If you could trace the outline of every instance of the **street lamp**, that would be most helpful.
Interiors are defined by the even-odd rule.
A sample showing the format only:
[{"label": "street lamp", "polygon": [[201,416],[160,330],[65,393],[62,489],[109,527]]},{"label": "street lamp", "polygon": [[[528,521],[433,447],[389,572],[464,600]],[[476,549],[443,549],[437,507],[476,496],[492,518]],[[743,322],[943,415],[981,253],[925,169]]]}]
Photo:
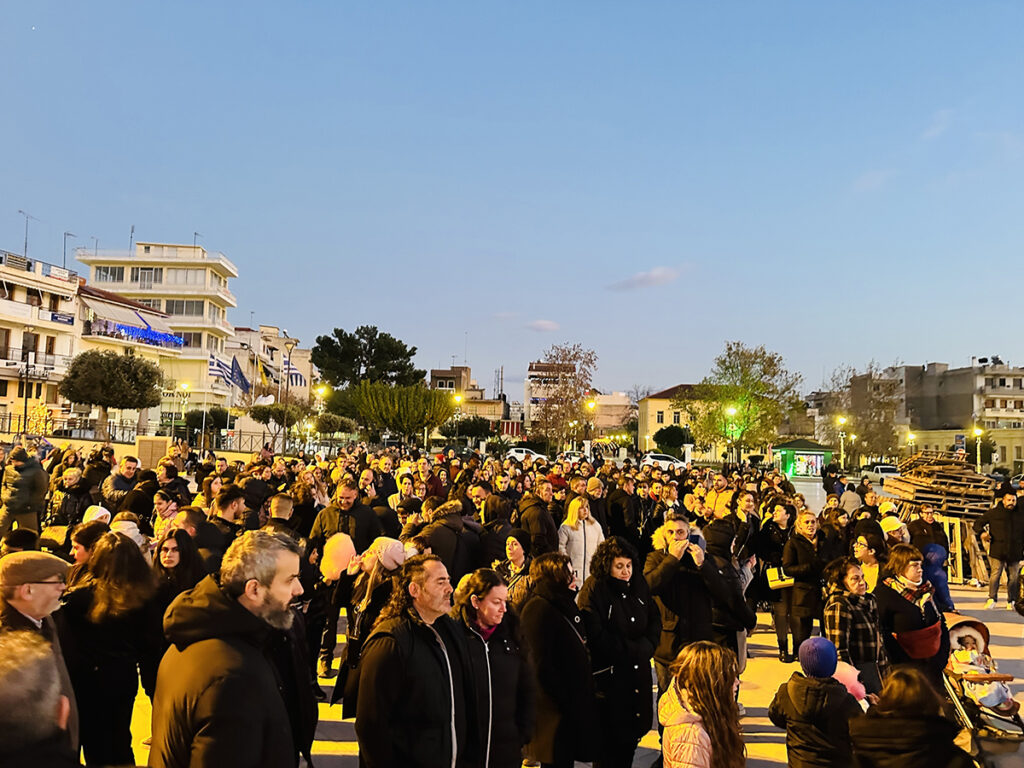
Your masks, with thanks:
[{"label": "street lamp", "polygon": [[915,445],[916,438],[916,434],[912,433],[908,433],[908,448],[911,454],[913,453]]},{"label": "street lamp", "polygon": [[457,442],[460,440],[460,428],[461,404],[463,396],[457,393],[453,395],[453,399],[456,405],[456,410],[452,417],[456,419],[456,433],[455,438]]},{"label": "street lamp", "polygon": [[981,460],[980,456],[981,444],[981,437],[983,433],[982,429],[975,427],[973,433],[976,439],[976,470],[979,475],[981,472]]},{"label": "street lamp", "polygon": [[[730,422],[727,427],[727,444],[731,450],[734,443],[734,435],[735,425]],[[726,414],[731,418],[737,414],[737,408],[731,406],[726,409]],[[739,450],[737,445],[737,459],[739,456]]]},{"label": "street lamp", "polygon": [[28,431],[28,402],[30,394],[30,389],[32,377],[37,373],[34,367],[35,357],[35,350],[29,351],[25,344],[25,340],[28,336],[32,336],[34,331],[34,326],[29,325],[24,327],[22,358],[24,362],[23,372],[25,379],[23,387],[24,409],[23,414],[22,431],[23,435],[27,437]]},{"label": "street lamp", "polygon": [[298,339],[294,339],[286,336],[284,344],[287,354],[286,365],[282,366],[287,376],[285,386],[285,400],[282,414],[284,439],[283,453],[287,453],[288,427],[287,421],[288,415],[287,409],[290,397],[290,386],[292,366],[292,352],[299,342]]},{"label": "street lamp", "polygon": [[316,388],[316,392],[318,399],[318,413],[323,413],[325,406],[325,395],[328,391],[328,387],[322,384]]},{"label": "street lamp", "polygon": [[841,446],[840,455],[840,461],[841,469],[845,469],[845,440],[846,434],[843,430],[844,425],[848,422],[846,416],[839,416],[837,419],[840,429],[838,434],[840,439]]}]

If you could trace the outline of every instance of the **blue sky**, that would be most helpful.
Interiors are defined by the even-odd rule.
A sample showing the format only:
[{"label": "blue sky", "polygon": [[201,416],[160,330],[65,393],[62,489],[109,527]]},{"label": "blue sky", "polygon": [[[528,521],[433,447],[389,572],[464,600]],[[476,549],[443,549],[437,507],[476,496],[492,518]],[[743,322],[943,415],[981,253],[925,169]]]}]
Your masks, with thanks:
[{"label": "blue sky", "polygon": [[805,375],[808,390],[839,364],[952,362],[994,353],[1020,364],[1015,277],[1022,262],[1024,7],[1016,3],[687,3],[529,2],[81,3],[8,0],[0,6],[0,106],[0,248],[21,252],[25,210],[32,214],[28,255],[60,264],[63,231],[77,233],[76,245],[126,249],[131,224],[138,240],[191,243],[193,231],[240,266],[232,322],[280,324],[306,342],[336,326],[377,325],[419,348],[418,364],[427,369],[467,355],[476,378],[490,390],[494,369],[504,364],[507,391],[518,400],[526,364],[554,342],[579,341],[599,353],[596,386],[611,391],[699,380],[729,338],[769,346]]}]

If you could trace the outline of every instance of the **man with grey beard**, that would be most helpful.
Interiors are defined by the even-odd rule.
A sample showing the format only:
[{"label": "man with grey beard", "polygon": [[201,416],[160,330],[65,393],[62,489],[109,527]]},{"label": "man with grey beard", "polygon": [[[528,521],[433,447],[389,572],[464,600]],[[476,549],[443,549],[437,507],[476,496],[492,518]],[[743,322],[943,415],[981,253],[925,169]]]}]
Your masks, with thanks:
[{"label": "man with grey beard", "polygon": [[[300,551],[297,543],[286,534],[250,531],[239,536],[225,552],[219,574],[206,576],[195,588],[176,597],[164,616],[164,632],[172,644],[160,663],[153,707],[152,746],[148,765],[160,768],[184,768],[197,765],[228,765],[248,768],[297,765],[299,749],[293,734],[292,701],[285,702],[288,686],[278,682],[290,672],[271,660],[282,633],[290,630],[295,616],[289,604],[304,591],[299,581]],[[307,668],[304,687],[297,694],[311,696]]]}]

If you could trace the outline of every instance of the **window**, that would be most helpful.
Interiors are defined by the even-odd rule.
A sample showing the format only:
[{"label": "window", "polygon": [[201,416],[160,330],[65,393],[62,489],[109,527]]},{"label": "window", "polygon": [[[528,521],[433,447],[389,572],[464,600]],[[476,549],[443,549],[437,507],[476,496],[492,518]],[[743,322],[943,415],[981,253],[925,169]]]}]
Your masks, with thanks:
[{"label": "window", "polygon": [[221,340],[217,337],[211,334],[208,334],[207,341],[207,350],[214,352],[221,352],[220,345]]},{"label": "window", "polygon": [[148,245],[145,245],[144,248],[144,253],[149,254],[151,249],[152,248]]},{"label": "window", "polygon": [[150,299],[146,298],[144,299],[136,299],[137,302],[157,311],[162,311],[162,299]]},{"label": "window", "polygon": [[993,399],[987,399],[984,401],[986,409],[987,408],[994,408],[995,406],[995,400]]},{"label": "window", "polygon": [[175,268],[166,270],[166,284],[205,286],[205,270],[201,269],[183,269]]},{"label": "window", "polygon": [[45,344],[45,352],[47,355],[51,355],[55,354],[55,350],[56,336],[47,336]]},{"label": "window", "polygon": [[60,301],[58,295],[51,294],[49,300],[48,305],[48,309],[53,312],[59,311],[59,303]]},{"label": "window", "polygon": [[124,267],[96,266],[93,279],[97,282],[123,282],[124,278]]},{"label": "window", "polygon": [[1024,382],[1021,378],[1016,378],[1014,379],[1013,380],[1013,384],[1014,388],[1021,389],[1022,387],[1022,382]]},{"label": "window", "polygon": [[1019,460],[1024,459],[1024,447],[1018,445],[1014,447],[1014,459]]},{"label": "window", "polygon": [[209,320],[216,322],[220,321],[223,313],[223,310],[219,307],[211,303],[208,308],[208,316]]},{"label": "window", "polygon": [[163,280],[163,269],[150,267],[132,267],[130,274],[130,280],[134,283],[139,283],[142,288],[150,287],[155,284],[161,284]]},{"label": "window", "polygon": [[58,393],[57,389],[57,385],[53,384],[47,384],[46,387],[46,398],[45,400],[47,404],[55,404],[58,402],[57,397]]},{"label": "window", "polygon": [[673,424],[678,426],[681,422],[681,415],[679,411],[673,411]]},{"label": "window", "polygon": [[8,380],[0,380],[0,396],[7,396],[8,392]]},{"label": "window", "polygon": [[42,293],[36,289],[27,289],[26,294],[26,301],[30,306],[39,307],[42,305]]},{"label": "window", "polygon": [[193,348],[202,348],[202,333],[196,332],[185,332],[180,334],[184,340],[184,347]]},{"label": "window", "polygon": [[216,289],[226,289],[226,279],[215,273],[211,273],[211,286]]},{"label": "window", "polygon": [[35,389],[35,393],[34,398],[38,399],[42,396],[42,386],[43,386],[41,382],[38,383],[36,383]]},{"label": "window", "polygon": [[662,411],[657,411],[656,414],[656,423],[661,424],[665,423],[664,422],[664,412]]},{"label": "window", "polygon": [[166,302],[166,312],[171,315],[196,316],[203,316],[204,301],[200,300],[186,300],[168,299]]}]

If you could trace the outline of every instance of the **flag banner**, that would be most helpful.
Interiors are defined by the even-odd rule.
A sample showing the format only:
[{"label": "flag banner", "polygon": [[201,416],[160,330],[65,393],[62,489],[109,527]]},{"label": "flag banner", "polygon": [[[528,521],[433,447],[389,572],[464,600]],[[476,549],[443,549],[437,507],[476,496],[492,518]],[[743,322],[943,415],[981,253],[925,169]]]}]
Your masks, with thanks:
[{"label": "flag banner", "polygon": [[239,388],[243,393],[248,394],[251,388],[249,381],[246,378],[236,357],[232,357],[231,372],[230,378],[233,384]]}]

